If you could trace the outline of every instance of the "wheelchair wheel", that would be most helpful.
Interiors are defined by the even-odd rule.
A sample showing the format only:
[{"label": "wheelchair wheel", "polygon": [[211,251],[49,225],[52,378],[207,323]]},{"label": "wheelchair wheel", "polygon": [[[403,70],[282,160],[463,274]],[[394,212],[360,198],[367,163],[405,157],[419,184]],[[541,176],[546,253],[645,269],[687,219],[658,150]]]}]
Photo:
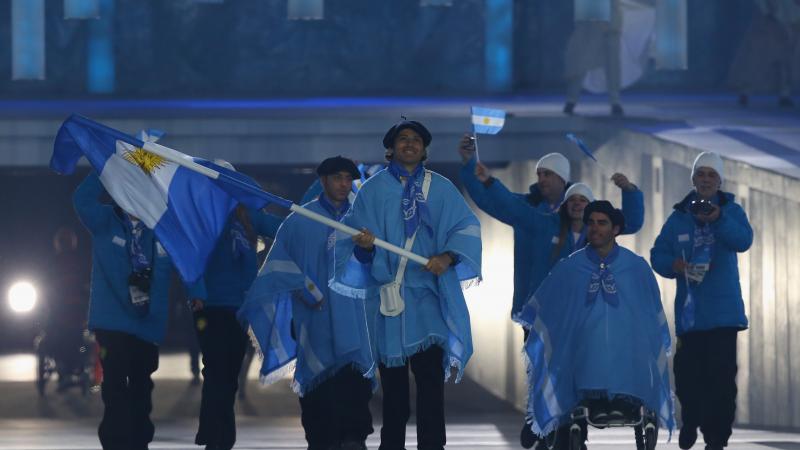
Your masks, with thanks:
[{"label": "wheelchair wheel", "polygon": [[644,436],[645,450],[654,450],[656,446],[657,442],[657,434],[658,430],[654,423],[650,422],[645,425],[644,432]]},{"label": "wheelchair wheel", "polygon": [[637,450],[646,450],[645,445],[645,441],[643,428],[640,424],[634,427],[635,442]]},{"label": "wheelchair wheel", "polygon": [[583,445],[583,432],[579,424],[574,423],[570,426],[569,433],[569,450],[581,450]]}]

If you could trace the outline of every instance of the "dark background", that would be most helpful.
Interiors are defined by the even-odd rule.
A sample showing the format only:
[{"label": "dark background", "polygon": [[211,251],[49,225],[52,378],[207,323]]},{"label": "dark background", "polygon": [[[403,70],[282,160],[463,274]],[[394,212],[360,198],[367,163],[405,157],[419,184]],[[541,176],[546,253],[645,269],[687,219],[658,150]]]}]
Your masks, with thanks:
[{"label": "dark background", "polygon": [[[451,7],[421,7],[418,0],[326,0],[324,21],[286,20],[286,0],[227,0],[218,4],[181,0],[116,0],[113,18],[116,73],[116,97],[249,97],[375,95],[468,95],[484,93],[484,0],[454,0]],[[688,0],[690,50],[688,71],[650,72],[633,90],[718,90],[724,86],[728,68],[754,10],[751,0]],[[514,0],[513,94],[562,91],[565,44],[572,29],[572,0]],[[11,45],[0,45],[0,95],[15,98],[50,98],[86,96],[87,39],[91,20],[63,20],[63,0],[46,0],[46,81],[11,81]],[[10,42],[10,8],[0,8],[0,43]]]}]

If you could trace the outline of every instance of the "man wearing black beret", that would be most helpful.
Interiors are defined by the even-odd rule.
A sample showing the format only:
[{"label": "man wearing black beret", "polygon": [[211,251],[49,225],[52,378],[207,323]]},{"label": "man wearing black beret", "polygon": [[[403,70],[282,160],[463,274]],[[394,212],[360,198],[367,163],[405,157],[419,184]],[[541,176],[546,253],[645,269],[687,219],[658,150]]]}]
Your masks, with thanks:
[{"label": "man wearing black beret", "polygon": [[[443,450],[446,442],[444,408],[444,382],[452,367],[459,379],[472,353],[469,317],[460,282],[477,279],[480,275],[481,244],[479,223],[459,191],[444,177],[423,167],[432,138],[427,128],[417,121],[403,120],[390,128],[382,140],[389,166],[372,177],[361,187],[350,211],[342,221],[363,232],[351,238],[337,234],[336,247],[336,274],[330,288],[358,298],[364,298],[374,355],[379,367],[383,392],[383,421],[380,450],[401,450],[405,448],[406,425],[410,415],[409,371],[413,372],[417,390],[416,413],[418,450]],[[374,245],[376,237],[427,258],[429,262],[423,267]]]}]

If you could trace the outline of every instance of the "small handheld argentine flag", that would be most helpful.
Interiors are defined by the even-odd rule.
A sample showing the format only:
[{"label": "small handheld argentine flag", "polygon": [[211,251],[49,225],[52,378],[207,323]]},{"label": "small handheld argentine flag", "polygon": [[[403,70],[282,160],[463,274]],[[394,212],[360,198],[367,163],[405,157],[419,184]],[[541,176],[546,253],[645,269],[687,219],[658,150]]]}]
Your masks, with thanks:
[{"label": "small handheld argentine flag", "polygon": [[504,125],[506,112],[502,110],[478,107],[473,106],[471,108],[473,131],[477,134],[496,134],[500,132]]}]

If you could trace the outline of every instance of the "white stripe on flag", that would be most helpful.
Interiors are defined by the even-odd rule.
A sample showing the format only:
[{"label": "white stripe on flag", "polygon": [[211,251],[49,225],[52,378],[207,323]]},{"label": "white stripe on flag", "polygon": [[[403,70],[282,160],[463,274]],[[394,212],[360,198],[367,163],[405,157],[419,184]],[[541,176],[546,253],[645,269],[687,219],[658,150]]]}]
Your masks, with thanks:
[{"label": "white stripe on flag", "polygon": [[505,118],[485,116],[472,115],[472,124],[481,126],[494,127],[502,128],[504,126]]},{"label": "white stripe on flag", "polygon": [[167,209],[167,191],[171,180],[178,168],[176,164],[166,162],[160,167],[154,170],[152,175],[148,175],[138,166],[126,160],[122,156],[126,151],[122,145],[118,145],[116,154],[110,156],[106,162],[100,175],[100,179],[107,191],[121,208],[143,221],[148,228],[153,229],[161,218]]},{"label": "white stripe on flag", "polygon": [[308,277],[306,275],[305,280],[305,286],[309,293],[313,296],[317,303],[321,302],[324,297],[322,293],[315,283]]}]

